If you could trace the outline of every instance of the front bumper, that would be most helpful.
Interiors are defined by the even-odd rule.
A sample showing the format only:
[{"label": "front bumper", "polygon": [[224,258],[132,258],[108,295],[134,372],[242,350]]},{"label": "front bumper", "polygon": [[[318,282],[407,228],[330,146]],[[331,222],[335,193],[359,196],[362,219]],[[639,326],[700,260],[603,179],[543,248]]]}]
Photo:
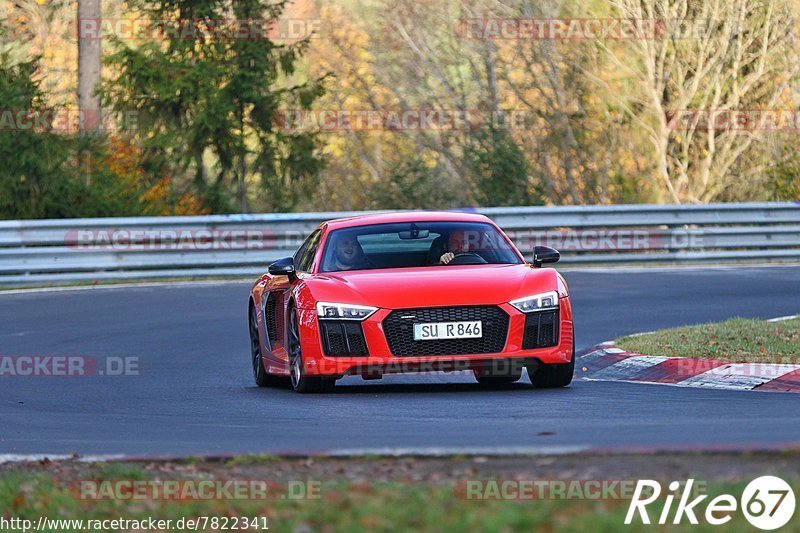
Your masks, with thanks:
[{"label": "front bumper", "polygon": [[498,305],[509,317],[508,333],[503,349],[496,353],[420,356],[394,356],[387,342],[382,323],[392,310],[381,309],[362,322],[368,355],[356,357],[331,357],[324,354],[316,309],[299,309],[300,332],[303,349],[303,359],[308,375],[340,376],[349,375],[359,375],[372,377],[392,373],[439,371],[454,371],[491,368],[502,373],[502,368],[543,363],[568,363],[572,357],[574,340],[573,323],[569,298],[562,298],[559,302],[559,326],[558,344],[552,347],[533,349],[522,349],[523,343],[526,315],[509,304]]}]

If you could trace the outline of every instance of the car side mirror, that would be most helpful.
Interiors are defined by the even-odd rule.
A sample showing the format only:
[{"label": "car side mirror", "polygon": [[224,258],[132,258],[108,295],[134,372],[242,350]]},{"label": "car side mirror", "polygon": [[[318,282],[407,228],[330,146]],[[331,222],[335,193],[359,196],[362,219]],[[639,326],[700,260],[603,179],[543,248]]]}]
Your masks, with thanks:
[{"label": "car side mirror", "polygon": [[291,283],[297,279],[297,276],[292,257],[287,257],[278,260],[269,265],[268,270],[269,274],[275,276],[288,276]]},{"label": "car side mirror", "polygon": [[533,265],[536,267],[541,267],[545,263],[555,263],[559,261],[560,257],[560,253],[555,249],[545,246],[535,246],[533,253]]}]

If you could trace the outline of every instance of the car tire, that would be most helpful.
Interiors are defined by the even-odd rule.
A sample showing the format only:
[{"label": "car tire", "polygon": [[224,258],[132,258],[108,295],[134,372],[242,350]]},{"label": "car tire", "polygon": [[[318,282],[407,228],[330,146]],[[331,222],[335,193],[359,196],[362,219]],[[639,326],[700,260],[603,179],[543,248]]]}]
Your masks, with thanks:
[{"label": "car tire", "polygon": [[253,369],[254,380],[257,386],[262,387],[278,386],[283,384],[285,380],[267,372],[263,364],[263,355],[258,330],[257,319],[255,309],[251,307],[248,320],[251,352],[251,361]]},{"label": "car tire", "polygon": [[572,382],[575,366],[575,349],[573,344],[572,356],[569,363],[559,364],[540,364],[536,366],[532,366],[528,368],[531,381],[535,388],[559,388],[568,386]]},{"label": "car tire", "polygon": [[302,393],[307,393],[330,392],[335,388],[335,378],[323,378],[315,376],[308,376],[305,371],[305,367],[302,357],[302,349],[299,337],[299,326],[296,309],[291,307],[289,315],[289,329],[288,342],[290,370],[290,380],[292,388],[297,392]]}]

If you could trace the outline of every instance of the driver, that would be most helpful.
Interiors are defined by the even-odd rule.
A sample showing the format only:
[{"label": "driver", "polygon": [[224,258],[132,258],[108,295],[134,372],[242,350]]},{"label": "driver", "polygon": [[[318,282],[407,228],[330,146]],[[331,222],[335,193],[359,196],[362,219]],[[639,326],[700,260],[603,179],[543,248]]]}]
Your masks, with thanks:
[{"label": "driver", "polygon": [[457,254],[471,251],[471,248],[468,236],[467,231],[463,230],[454,230],[449,235],[445,249],[445,253],[439,258],[439,264],[449,264]]},{"label": "driver", "polygon": [[351,235],[345,235],[336,240],[334,252],[334,269],[340,271],[364,269],[371,268],[372,266],[369,260],[368,260],[356,238]]}]

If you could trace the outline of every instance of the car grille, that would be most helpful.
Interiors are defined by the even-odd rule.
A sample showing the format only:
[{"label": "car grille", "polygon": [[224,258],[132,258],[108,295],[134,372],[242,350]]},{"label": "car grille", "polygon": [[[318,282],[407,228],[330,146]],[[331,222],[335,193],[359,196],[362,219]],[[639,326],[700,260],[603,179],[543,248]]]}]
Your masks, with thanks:
[{"label": "car grille", "polygon": [[546,311],[535,312],[527,314],[526,319],[522,348],[525,349],[532,349],[556,346],[558,342],[559,325],[558,310]]},{"label": "car grille", "polygon": [[326,356],[364,356],[368,355],[366,344],[361,323],[356,321],[328,320],[319,320],[324,352]]},{"label": "car grille", "polygon": [[[391,353],[395,356],[426,356],[499,353],[504,349],[508,330],[509,317],[503,310],[495,306],[484,307],[447,307],[404,309],[392,311],[383,321],[383,328]],[[413,323],[472,321],[482,321],[482,338],[413,341]]]}]

